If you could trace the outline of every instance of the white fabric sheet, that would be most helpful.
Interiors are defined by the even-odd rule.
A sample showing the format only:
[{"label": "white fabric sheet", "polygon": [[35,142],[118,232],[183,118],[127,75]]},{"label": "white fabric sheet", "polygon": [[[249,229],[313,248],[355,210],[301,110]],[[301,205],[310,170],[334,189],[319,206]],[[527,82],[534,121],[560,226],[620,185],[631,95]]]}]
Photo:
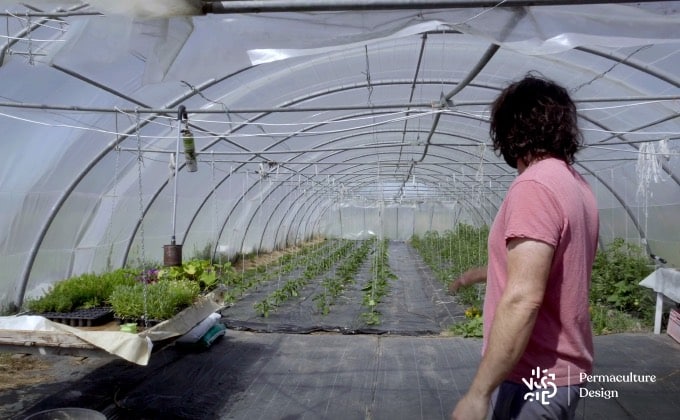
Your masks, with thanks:
[{"label": "white fabric sheet", "polygon": [[668,268],[659,268],[644,279],[639,284],[642,286],[651,288],[656,292],[662,294],[676,302],[680,302],[680,271]]}]

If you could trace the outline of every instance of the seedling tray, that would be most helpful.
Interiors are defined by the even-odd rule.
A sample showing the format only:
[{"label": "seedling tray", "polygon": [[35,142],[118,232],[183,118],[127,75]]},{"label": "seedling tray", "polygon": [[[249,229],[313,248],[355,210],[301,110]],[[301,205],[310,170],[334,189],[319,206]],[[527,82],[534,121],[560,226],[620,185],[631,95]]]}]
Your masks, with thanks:
[{"label": "seedling tray", "polygon": [[75,327],[90,327],[105,324],[113,320],[113,309],[106,307],[101,307],[99,308],[93,308],[77,310],[69,313],[52,312],[40,313],[39,315],[44,317],[52,321]]}]

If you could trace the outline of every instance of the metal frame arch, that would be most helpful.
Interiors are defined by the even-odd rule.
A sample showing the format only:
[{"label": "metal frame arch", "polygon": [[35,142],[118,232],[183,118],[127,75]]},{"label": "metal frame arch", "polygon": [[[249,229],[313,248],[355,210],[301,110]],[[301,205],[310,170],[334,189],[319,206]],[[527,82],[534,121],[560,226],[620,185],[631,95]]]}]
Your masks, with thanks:
[{"label": "metal frame arch", "polygon": [[[387,82],[390,83],[392,82]],[[133,237],[135,236],[134,234]],[[438,82],[439,84],[439,81]],[[186,237],[186,234],[185,235]]]},{"label": "metal frame arch", "polygon": [[[357,172],[360,172],[358,171],[357,171],[347,175],[344,177],[355,177],[363,179],[366,177]],[[497,208],[497,204],[490,201],[490,203],[492,207]],[[354,166],[359,167],[365,167],[365,165],[363,164],[357,164]],[[346,164],[350,160],[345,160],[344,163],[338,163],[338,165],[342,164]],[[332,156],[333,155],[330,155],[325,158],[328,158]],[[442,156],[443,159],[447,158],[444,156]],[[358,156],[355,158],[359,158],[362,156]],[[331,165],[330,168],[331,168],[335,165]],[[446,174],[440,173],[444,176]],[[488,196],[486,200],[489,200]],[[341,152],[337,152],[335,153],[339,153]],[[342,181],[337,181],[340,182]]]},{"label": "metal frame arch", "polygon": [[[478,158],[478,156],[463,149],[457,149],[458,146],[451,146],[455,151],[455,152],[460,154],[469,155],[475,158]],[[450,157],[446,155],[438,155],[431,152],[428,156],[440,157],[444,160],[450,160]],[[486,163],[491,164],[495,166],[500,167],[501,163],[497,163],[485,158]],[[461,137],[455,133],[447,133],[441,132],[438,134]],[[433,165],[441,167],[446,167],[441,163],[436,163],[429,163],[426,165]],[[470,167],[474,172],[474,169],[471,164],[463,162],[460,166],[465,166]],[[326,156],[324,159],[329,158],[336,155],[341,152],[335,152],[337,153],[332,153]],[[457,171],[450,170],[441,173],[444,174],[453,172]],[[404,162],[404,165],[410,165],[410,162]],[[355,158],[343,161],[345,163],[353,159]],[[394,176],[400,176],[403,174],[397,174]],[[327,169],[330,169],[334,166],[332,165]],[[323,145],[332,143],[328,142]],[[389,132],[391,130],[384,130]],[[397,145],[393,146],[397,148]],[[469,145],[473,147],[475,145]]]},{"label": "metal frame arch", "polygon": [[[615,192],[613,191],[614,185],[610,185],[605,181],[601,183],[607,189],[611,192]],[[131,236],[131,243],[137,235],[137,228],[136,228],[132,231]],[[30,263],[31,267],[28,270],[28,277],[26,278],[30,278],[30,272],[33,267],[34,261]],[[185,232],[185,237],[189,234],[190,230],[188,228]],[[678,184],[678,180],[677,177],[673,176],[672,175],[673,179],[677,182],[675,183]],[[127,258],[127,255],[129,251],[129,247],[125,253],[125,258]],[[50,222],[50,226],[48,226],[48,233],[50,228],[50,227],[53,222],[54,219]],[[65,200],[69,199],[71,195],[71,193],[69,193]],[[54,215],[58,215],[61,210],[58,210]],[[619,202],[623,205],[624,203],[619,198]],[[161,186],[159,190],[159,191],[163,189],[164,187],[165,186]],[[197,212],[196,214],[195,212],[193,217],[197,217]],[[668,170],[668,168],[664,166],[664,170]],[[211,196],[209,195],[205,197],[207,201],[207,198]],[[151,204],[146,208],[150,208]],[[635,220],[635,218],[631,218],[631,220]],[[587,167],[587,165],[583,167]],[[151,200],[155,200],[155,198]],[[626,209],[627,211],[630,209]],[[39,253],[39,249],[37,252]],[[621,191],[620,188],[619,191]],[[143,213],[146,214],[146,212]],[[646,233],[643,234],[646,235]],[[42,241],[42,239],[39,240]]]},{"label": "metal frame arch", "polygon": [[680,87],[680,78],[675,77],[671,74],[663,73],[650,68],[642,63],[637,62],[634,57],[629,57],[599,50],[593,47],[584,47],[580,46],[573,49],[604,58],[608,59],[621,65],[626,66],[672,85],[675,87]]},{"label": "metal frame arch", "polygon": [[[9,49],[35,30],[42,28],[46,22],[56,19],[60,21],[64,21],[60,17],[54,17],[40,16],[39,22],[35,22],[15,33],[12,37],[8,37],[7,41],[4,45],[0,46],[0,68],[4,63],[5,59],[5,55]],[[66,9],[67,12],[75,12],[81,9],[90,7],[88,4],[79,4]],[[59,7],[54,11],[58,12],[63,9]]]},{"label": "metal frame arch", "polygon": [[[452,192],[451,197],[460,202],[464,202],[468,204],[472,208],[476,209],[475,213],[478,213],[480,219],[485,220],[490,220],[491,216],[490,210],[486,206],[482,206],[487,214],[486,217],[482,216],[480,212],[478,207],[469,202],[467,196],[460,197],[458,192]],[[366,180],[365,182],[362,181],[366,179],[366,176],[356,175],[356,177],[360,177],[360,182],[357,186],[362,184],[368,186],[373,186],[373,181]],[[486,201],[490,204],[491,208],[498,209],[498,203],[491,201],[487,194],[484,197]],[[394,202],[394,199],[390,199],[385,201]]]},{"label": "metal frame arch", "polygon": [[[646,239],[646,233],[640,225],[638,220],[635,216],[632,211],[622,198],[613,188],[609,183],[597,175],[587,166],[582,164],[578,160],[574,163],[600,182],[615,198],[628,215],[641,237]],[[579,112],[577,106],[578,117],[606,131],[613,132],[609,127]],[[626,142],[622,134],[613,134],[609,139],[618,138],[622,140],[622,143],[628,145],[634,149],[639,150],[635,143]],[[664,170],[680,185],[680,181],[670,170],[666,165],[663,165]],[[662,120],[658,120],[653,124],[646,124],[643,128],[678,117],[676,116],[669,116]],[[587,98],[580,100],[573,98],[575,103],[588,102]],[[596,144],[586,144],[583,146],[587,147]],[[599,144],[609,140],[608,139],[599,142]],[[491,88],[500,90],[501,88],[495,87]],[[613,60],[613,58],[605,56],[605,58],[609,58]]]},{"label": "metal frame arch", "polygon": [[[582,164],[577,161],[576,163],[597,180],[611,193],[625,210],[631,220],[642,238],[646,238],[646,232],[641,227],[636,217],[628,206],[624,202],[621,196],[607,182],[597,175],[588,167]],[[580,116],[594,125],[599,126],[607,131],[611,131],[609,128],[581,114]],[[678,183],[677,179],[664,164],[664,169],[669,173],[672,178]],[[638,149],[635,145],[627,142],[625,143],[636,149]],[[675,118],[675,115],[667,118],[670,119]],[[660,122],[668,120],[666,118]],[[620,138],[620,135],[616,136]],[[654,122],[659,123],[660,121]]]},{"label": "metal frame arch", "polygon": [[[486,223],[486,218],[482,217],[480,213],[478,216],[482,222]],[[497,208],[498,207],[497,203],[490,202],[490,204],[493,206],[491,207]],[[360,177],[360,174],[354,173],[354,176]],[[475,208],[475,207],[470,204],[470,208]],[[488,199],[490,198],[486,197],[488,201]],[[290,234],[286,235],[289,236],[289,235]],[[490,217],[490,214],[489,215]]]},{"label": "metal frame arch", "polygon": [[[634,57],[629,57],[618,55],[614,53],[604,52],[592,47],[577,47],[573,49],[589,54],[604,58],[623,66],[629,67],[637,71],[648,75],[653,78],[660,80],[669,84],[676,88],[680,87],[680,78],[652,69],[642,63],[637,62]],[[633,131],[636,131],[678,118],[678,114],[672,114],[650,123],[638,127]],[[605,139],[598,141],[599,144],[605,143],[614,138],[618,138],[635,149],[639,150],[635,143],[625,142],[625,134],[616,133]],[[680,187],[680,179],[674,175],[672,171],[662,161],[662,168]],[[612,131],[609,127],[587,118],[583,114],[578,115],[593,124],[608,131]]]},{"label": "metal frame arch", "polygon": [[[124,134],[119,136],[98,153],[67,186],[57,200],[51,207],[46,219],[41,227],[35,240],[30,250],[20,278],[20,283],[15,298],[14,305],[18,308],[22,305],[25,292],[33,266],[41,245],[53,221],[73,191],[94,167],[107,155],[139,128],[143,127],[152,122],[156,117],[165,114],[157,113],[141,123],[139,127],[133,126],[121,132]],[[146,104],[123,95],[81,75],[60,68],[56,68],[66,74],[98,88],[122,99],[136,104],[145,108],[149,108]],[[197,91],[192,90],[169,101],[165,108],[175,107],[185,100],[195,95],[206,87],[218,82],[218,80],[211,80],[199,86]],[[132,243],[139,225],[139,221],[131,233],[129,243],[124,252],[123,266],[125,263]],[[145,215],[148,208],[143,212]]]},{"label": "metal frame arch", "polygon": [[[281,223],[277,225],[273,236],[275,244],[283,242],[287,247],[288,243],[289,233],[281,241],[279,238],[282,226],[288,225],[291,228],[296,215],[301,207],[302,208],[307,201],[302,201],[298,199],[299,203],[294,206],[288,207],[289,211],[285,213],[281,219]],[[270,223],[275,214],[283,207],[284,203],[288,200],[295,202],[293,193],[298,192],[296,188],[290,188],[283,199],[277,203],[271,213],[270,217],[267,221],[266,226],[269,226]],[[298,194],[299,198],[304,194]],[[290,223],[284,223],[289,220],[290,220]]]},{"label": "metal frame arch", "polygon": [[[584,170],[600,182],[616,199],[624,210],[625,210],[633,224],[638,231],[640,237],[645,239],[646,251],[650,252],[649,246],[646,240],[647,236],[647,232],[643,228],[639,222],[639,220],[634,214],[632,210],[614,188],[606,181],[597,175],[588,167],[578,162],[578,160],[574,163],[579,165]],[[583,117],[588,121],[595,126],[607,131],[614,132],[611,128],[597,121]],[[617,137],[621,139],[624,144],[628,145],[639,152],[639,148],[636,143],[626,142],[624,134],[617,134],[612,137]],[[680,184],[680,179],[670,171],[666,164],[662,162],[662,167],[679,186]],[[658,119],[654,124],[647,124],[641,128],[646,128],[652,125],[659,123]],[[672,116],[660,122],[664,122],[670,119],[676,118],[678,116]]]},{"label": "metal frame arch", "polygon": [[[326,124],[329,122],[325,121],[314,125],[309,126],[290,135],[268,146],[268,148],[272,148],[286,142],[290,138],[294,137],[299,134]],[[187,236],[195,219],[212,193],[210,191],[196,210],[185,231],[183,237]],[[367,114],[361,113],[353,113],[355,114],[345,115],[338,117],[337,121],[341,121],[347,118],[351,118],[366,115],[373,115],[374,113]],[[255,163],[255,157],[264,155],[268,151],[266,150],[257,152],[253,152],[253,156],[249,159]],[[316,145],[315,147],[321,147],[339,141],[336,139]],[[248,122],[262,118],[269,113],[263,113],[250,119]],[[234,132],[246,125],[245,123],[241,123],[237,128],[231,130],[230,133]],[[365,133],[360,133],[358,134],[349,135],[344,138],[356,137]],[[296,158],[304,155],[303,151],[296,156]],[[242,239],[245,240],[245,239],[248,228],[247,228]],[[220,186],[224,182],[225,178],[217,184]],[[225,218],[225,223],[230,216],[233,211]],[[218,239],[222,236],[223,228],[219,234]],[[215,143],[215,142],[209,144],[206,148]],[[240,167],[247,165],[244,162]],[[235,204],[233,209],[239,204]],[[242,240],[241,249],[243,246],[243,242]],[[273,192],[273,189],[267,196]],[[258,205],[258,209],[256,212],[260,210]],[[251,226],[249,222],[248,227]],[[263,236],[265,231],[263,229]],[[331,153],[333,156],[335,153]],[[228,134],[222,135],[227,136]],[[260,244],[262,241],[261,237]],[[331,121],[336,121],[335,119]]]},{"label": "metal frame arch", "polygon": [[609,189],[611,191],[612,191],[611,187],[605,182],[603,182],[603,186],[604,184],[608,190]]},{"label": "metal frame arch", "polygon": [[43,241],[54,220],[74,190],[87,175],[100,161],[133,133],[138,127],[132,127],[124,131],[124,135],[118,137],[112,141],[89,162],[84,167],[74,178],[61,193],[54,204],[52,205],[45,221],[41,226],[37,236],[29,251],[29,255],[22,271],[19,288],[16,295],[14,304],[17,308],[21,307],[32,268]]},{"label": "metal frame arch", "polygon": [[[271,222],[274,215],[282,203],[297,191],[297,188],[291,188],[284,194],[284,198],[278,202],[276,206],[272,209],[262,230],[262,235],[260,236],[259,243],[261,249],[265,233],[269,231],[269,225]],[[301,202],[303,201],[298,200],[295,211],[291,208],[289,214],[293,215],[288,219],[292,222],[288,224],[291,229],[295,224],[294,222],[300,209],[304,207],[303,204],[307,203],[307,201]],[[257,206],[256,211],[251,216],[242,236],[241,243],[241,249],[246,238],[246,233],[250,228],[256,213],[260,211],[261,206]],[[267,198],[277,190],[277,189],[282,188],[280,185],[270,190],[267,196]],[[278,238],[278,229],[273,237]],[[289,236],[288,234],[286,237],[286,241]]]},{"label": "metal frame arch", "polygon": [[[281,107],[285,107],[312,99],[318,95],[321,96],[334,92],[342,91],[346,90],[345,86],[340,88],[322,91],[321,93],[313,93],[300,98],[296,98],[280,105]],[[262,112],[237,125],[237,127],[233,128],[227,133],[221,136],[225,138],[244,127],[247,127],[248,123],[258,120],[274,112]],[[211,194],[208,194],[196,211],[183,235],[183,238],[187,236],[190,229],[196,216],[196,212],[200,211],[204,204],[209,198]],[[126,256],[129,252],[129,250],[133,241],[139,226],[139,222],[135,228],[128,247],[126,251]],[[145,210],[144,215],[160,193],[160,190],[154,196]],[[285,138],[269,146],[270,148],[280,144],[286,141]],[[253,152],[253,156],[250,159],[254,161],[257,156],[261,156],[261,154],[257,152]],[[217,140],[209,144],[201,150],[204,150],[217,142]],[[167,185],[167,183],[158,188],[161,190]],[[218,82],[210,83],[210,86],[218,84]],[[323,125],[325,123],[320,123],[314,127]],[[226,77],[219,81],[221,82],[226,80]],[[366,83],[365,82],[360,85],[365,87]],[[393,84],[392,82],[388,82],[385,84]],[[345,116],[342,116],[343,119],[349,117]],[[221,232],[218,237],[221,237]],[[246,165],[244,163],[240,166]],[[295,135],[294,133],[291,137]],[[255,67],[253,66],[249,68]],[[243,147],[239,145],[239,147]]]},{"label": "metal frame arch", "polygon": [[[447,176],[455,176],[453,172],[457,172],[469,180],[472,184],[479,184],[479,181],[471,179],[472,175],[464,175],[460,172],[452,170],[440,171],[434,171],[428,168],[429,166],[441,168],[445,168],[448,166],[443,163],[428,163],[424,168],[425,170],[429,170],[438,175]],[[446,155],[441,155],[430,153],[429,156],[438,157],[444,160],[451,158]],[[462,162],[458,165],[470,167],[474,173],[475,168],[470,163]],[[350,163],[352,160],[361,158],[363,156],[358,156],[347,160],[343,161],[343,165]],[[352,166],[360,168],[367,166],[362,163],[352,164]],[[347,177],[356,175],[361,171],[356,171],[352,173],[345,175]],[[488,161],[487,163],[496,166],[496,163]],[[400,177],[401,173],[396,175],[387,175],[390,176]],[[501,198],[499,194],[495,194],[497,198]],[[508,174],[501,174],[498,176],[504,176]],[[331,165],[330,168],[335,165]]]},{"label": "metal frame arch", "polygon": [[[336,141],[340,141],[338,139],[334,139],[334,140],[329,141],[316,146],[317,147],[322,147],[326,145],[331,144]],[[325,159],[329,158],[342,152],[336,152],[330,154],[323,158]],[[346,160],[342,162],[344,163],[337,163],[336,165],[340,165],[345,164],[349,161],[347,160]],[[494,208],[497,208],[497,204],[492,202],[490,202]],[[365,166],[360,164],[356,164],[357,168],[358,167]],[[448,158],[445,156],[441,156],[444,160]],[[335,165],[331,165],[330,164],[329,169],[333,167]],[[353,174],[357,176],[361,176],[354,172]],[[355,158],[359,158],[362,156],[358,156]],[[465,152],[463,153],[467,153],[469,152]],[[314,164],[310,164],[308,165],[312,165]]]},{"label": "metal frame arch", "polygon": [[[333,1],[311,0],[299,2],[288,0],[262,1],[221,1],[204,2],[203,13],[208,14],[261,13],[265,12],[271,13],[295,11],[300,12],[327,11],[360,10],[429,9],[482,7],[490,8],[495,7],[514,8],[532,6],[537,7],[570,4],[592,4],[601,3],[601,0],[583,0],[567,2],[563,0],[511,0],[501,3],[493,1],[436,0],[365,0],[355,1],[339,0]],[[625,0],[621,3],[627,3],[633,0]]]},{"label": "metal frame arch", "polygon": [[[318,194],[313,197],[304,201],[305,205],[299,205],[292,220],[298,219],[299,221],[296,226],[304,226],[304,232],[306,233],[309,222],[303,222],[311,217],[318,207],[320,207],[323,203],[328,201],[328,198],[320,194]],[[316,230],[313,226],[310,230],[311,232],[315,232]],[[288,237],[290,234],[290,228],[287,234]],[[291,223],[290,227],[293,227],[294,223]]]},{"label": "metal frame arch", "polygon": [[[167,179],[161,183],[146,205],[142,214],[142,218],[137,221],[132,231],[126,247],[125,256],[123,263],[124,266],[127,261],[127,257],[137,235],[141,222],[144,218],[164,189],[170,184],[169,179]],[[246,150],[245,147],[228,139],[227,135],[219,135],[206,130],[195,124],[189,123],[191,127],[204,133],[212,135],[216,137],[215,140],[206,145],[202,150],[224,141],[238,148]],[[186,165],[184,164],[178,164],[178,172]],[[210,196],[208,195],[203,201],[199,209],[200,209],[205,202]],[[182,237],[184,239],[188,233],[186,229]],[[187,98],[183,98],[178,101],[179,103]],[[192,91],[192,94],[198,94],[198,93]],[[194,218],[196,213],[194,212]]]},{"label": "metal frame arch", "polygon": [[[311,220],[314,213],[319,212],[318,208],[328,208],[329,206],[322,206],[323,203],[328,201],[328,198],[323,196],[319,194],[312,200],[307,200],[308,206],[300,206],[297,214],[296,215],[296,219],[299,215],[300,221],[297,226],[304,226],[306,232],[308,226],[310,226],[309,220]],[[317,224],[318,218],[322,216],[320,213],[315,220],[311,225],[310,231],[313,232],[318,231]],[[304,210],[301,214],[299,210]],[[308,220],[307,221],[303,223],[304,220]]]}]

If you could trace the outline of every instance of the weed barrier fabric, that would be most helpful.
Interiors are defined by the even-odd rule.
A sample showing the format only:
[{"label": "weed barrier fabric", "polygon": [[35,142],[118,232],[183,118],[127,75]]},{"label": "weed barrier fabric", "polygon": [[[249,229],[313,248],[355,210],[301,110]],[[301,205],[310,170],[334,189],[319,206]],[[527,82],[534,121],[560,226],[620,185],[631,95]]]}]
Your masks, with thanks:
[{"label": "weed barrier fabric", "polygon": [[439,334],[453,324],[464,319],[464,310],[446,291],[447,286],[437,280],[418,254],[408,243],[390,240],[388,248],[389,268],[396,278],[389,280],[386,295],[378,305],[379,324],[368,325],[361,317],[369,309],[362,304],[363,296],[362,289],[374,279],[370,258],[366,259],[356,275],[353,282],[333,303],[328,314],[322,315],[313,298],[324,291],[322,284],[324,278],[333,275],[335,267],[328,272],[311,280],[300,292],[299,296],[291,298],[264,317],[255,310],[254,305],[297,274],[281,277],[250,291],[231,306],[222,310],[223,322],[230,329],[260,332],[309,333],[326,331],[348,334],[379,334],[422,335]]},{"label": "weed barrier fabric", "polygon": [[[453,407],[468,389],[480,360],[481,340],[455,337],[423,336],[255,333],[231,330],[205,351],[188,353],[171,346],[156,354],[146,368],[118,359],[97,367],[75,380],[68,374],[40,384],[0,393],[0,415],[5,404],[9,407],[24,392],[41,398],[19,415],[0,416],[4,418],[22,419],[35,412],[62,407],[90,408],[106,415],[108,419],[285,420],[348,420],[361,419],[384,420],[448,420]],[[581,401],[577,409],[576,419],[635,419],[676,420],[680,407],[680,345],[666,335],[638,334],[617,334],[595,337],[595,373],[600,375],[637,374],[656,375],[657,382],[588,383],[588,389],[617,389],[619,398],[587,398]]]},{"label": "weed barrier fabric", "polygon": [[[320,289],[318,280],[311,281],[298,297],[265,318],[258,316],[251,305],[275,288],[265,284],[246,298],[252,302],[223,310],[225,323],[245,325],[239,329],[232,327],[206,350],[191,352],[169,345],[156,353],[144,367],[119,359],[98,366],[75,380],[66,374],[44,383],[0,393],[0,417],[22,419],[33,413],[59,407],[81,407],[100,411],[109,419],[284,420],[354,420],[449,419],[451,410],[468,389],[481,358],[482,340],[429,334],[439,331],[457,316],[457,307],[406,243],[392,242],[388,248],[390,268],[398,278],[390,282],[390,292],[378,307],[382,313],[380,326],[367,327],[361,323],[361,287],[370,278],[371,268],[368,263],[362,267],[352,288],[323,316],[316,311],[311,299]],[[589,389],[614,387],[619,393],[618,399],[589,398],[579,403],[576,419],[653,418],[659,420],[675,420],[680,409],[680,345],[666,335],[636,334],[617,334],[595,337],[595,374],[656,374],[657,383],[588,384]],[[3,406],[19,400],[22,393],[40,396],[19,415],[2,416]],[[276,332],[308,332],[329,330],[334,327],[348,334],[293,334]]]}]

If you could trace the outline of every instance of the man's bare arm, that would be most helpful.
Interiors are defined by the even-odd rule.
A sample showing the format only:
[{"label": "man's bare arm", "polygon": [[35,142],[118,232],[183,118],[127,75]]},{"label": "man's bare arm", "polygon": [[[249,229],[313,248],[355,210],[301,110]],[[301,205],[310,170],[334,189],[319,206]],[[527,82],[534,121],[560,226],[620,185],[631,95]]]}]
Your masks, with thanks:
[{"label": "man's bare arm", "polygon": [[538,312],[542,303],[550,271],[554,248],[543,242],[523,238],[511,240],[508,244],[507,266],[508,280],[494,317],[486,350],[468,393],[461,400],[452,414],[452,419],[483,420],[486,416],[490,397],[493,391],[509,374],[524,352],[530,336],[533,330]]},{"label": "man's bare arm", "polygon": [[466,271],[459,277],[450,283],[448,290],[453,294],[457,292],[460,287],[467,286],[471,285],[476,283],[485,282],[487,277],[487,266],[486,265],[482,266],[476,267],[470,269]]}]

